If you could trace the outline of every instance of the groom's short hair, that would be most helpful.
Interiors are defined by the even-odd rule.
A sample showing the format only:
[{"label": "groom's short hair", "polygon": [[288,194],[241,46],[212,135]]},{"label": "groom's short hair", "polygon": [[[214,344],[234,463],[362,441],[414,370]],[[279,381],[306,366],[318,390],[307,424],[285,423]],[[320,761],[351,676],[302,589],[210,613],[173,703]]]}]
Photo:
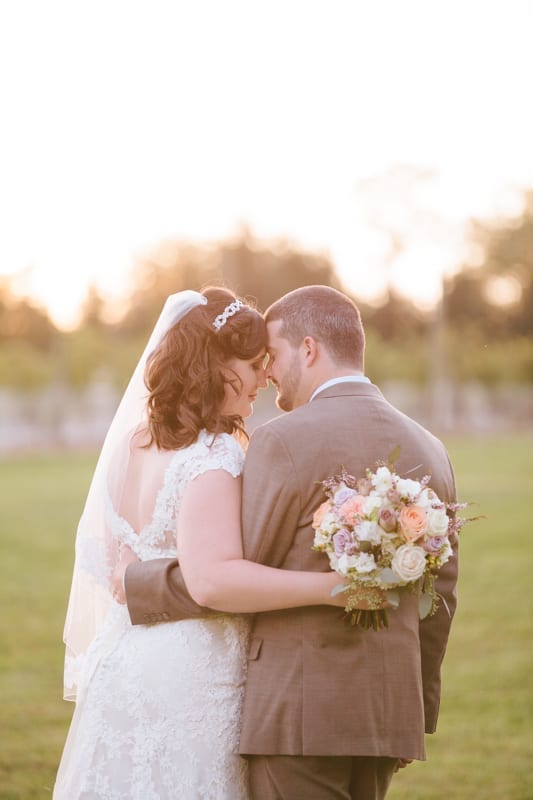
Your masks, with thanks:
[{"label": "groom's short hair", "polygon": [[339,364],[352,366],[362,371],[364,366],[365,335],[359,310],[353,301],[342,293],[330,287],[322,285],[313,285],[299,288],[288,293],[275,302],[266,310],[264,317],[266,322],[282,321],[279,336],[287,339],[293,347],[298,347],[306,336],[310,336],[324,345],[333,360]]}]

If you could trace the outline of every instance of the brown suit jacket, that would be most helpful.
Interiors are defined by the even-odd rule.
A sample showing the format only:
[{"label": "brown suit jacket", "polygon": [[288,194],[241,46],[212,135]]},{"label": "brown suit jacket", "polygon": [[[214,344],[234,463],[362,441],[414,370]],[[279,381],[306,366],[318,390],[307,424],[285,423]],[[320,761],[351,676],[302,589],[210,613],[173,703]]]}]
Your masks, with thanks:
[{"label": "brown suit jacket", "polygon": [[[389,612],[389,628],[378,631],[356,629],[343,621],[341,608],[319,606],[256,614],[253,622],[240,749],[243,754],[325,755],[365,755],[424,759],[424,732],[435,731],[440,697],[440,669],[456,604],[457,552],[440,571],[436,589],[445,598],[435,616],[419,621],[417,597],[403,589],[399,610]],[[430,484],[444,502],[456,500],[453,472],[445,448],[437,438],[388,403],[374,384],[343,382],[323,391],[311,402],[258,428],[251,438],[244,469],[242,518],[245,557],[271,566],[299,570],[328,570],[328,558],[312,550],[312,515],[324,498],[320,481],[339,472],[343,465],[354,476],[364,476],[366,468],[386,459],[396,445],[401,445],[396,470],[415,479],[431,473]],[[179,619],[208,613],[190,599],[176,561],[162,560],[129,567],[125,586],[133,624],[166,618]]]}]

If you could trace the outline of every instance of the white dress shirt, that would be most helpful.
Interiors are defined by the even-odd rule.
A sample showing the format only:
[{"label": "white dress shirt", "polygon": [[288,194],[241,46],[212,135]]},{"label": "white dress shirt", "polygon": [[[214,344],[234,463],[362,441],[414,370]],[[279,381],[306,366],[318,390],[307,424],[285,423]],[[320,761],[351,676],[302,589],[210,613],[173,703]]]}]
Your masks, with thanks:
[{"label": "white dress shirt", "polygon": [[321,392],[325,389],[340,383],[360,382],[365,383],[371,383],[370,379],[363,375],[348,375],[345,376],[334,378],[327,381],[322,384],[314,391],[309,400],[309,403]]}]

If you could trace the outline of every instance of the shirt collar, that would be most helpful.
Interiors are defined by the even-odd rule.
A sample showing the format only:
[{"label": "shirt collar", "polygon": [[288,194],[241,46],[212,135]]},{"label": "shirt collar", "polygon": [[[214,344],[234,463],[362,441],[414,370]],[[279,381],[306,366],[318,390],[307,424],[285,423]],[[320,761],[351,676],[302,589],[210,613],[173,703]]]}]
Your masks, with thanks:
[{"label": "shirt collar", "polygon": [[342,383],[355,383],[359,382],[366,383],[371,383],[370,379],[363,375],[349,375],[331,379],[325,382],[315,389],[308,402],[310,402],[321,392],[327,388]]}]

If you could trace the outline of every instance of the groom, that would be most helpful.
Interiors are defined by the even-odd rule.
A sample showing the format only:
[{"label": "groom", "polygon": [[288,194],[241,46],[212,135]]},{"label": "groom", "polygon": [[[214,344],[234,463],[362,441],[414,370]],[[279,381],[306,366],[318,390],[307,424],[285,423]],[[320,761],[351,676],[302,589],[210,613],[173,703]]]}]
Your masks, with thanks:
[{"label": "groom", "polygon": [[[413,759],[424,759],[424,732],[435,732],[439,703],[441,665],[456,604],[457,552],[440,571],[436,588],[442,599],[436,615],[419,622],[417,596],[404,590],[399,609],[389,612],[389,628],[374,632],[348,626],[333,607],[319,606],[256,614],[252,628],[240,750],[249,760],[253,800],[350,800],[377,800],[384,797],[395,769]],[[443,502],[456,501],[453,472],[445,448],[433,435],[389,404],[364,375],[364,334],[358,310],[348,297],[326,286],[308,286],[293,291],[275,302],[266,312],[269,361],[266,375],[278,389],[277,405],[287,413],[258,428],[251,437],[244,468],[242,519],[245,557],[274,567],[305,570],[327,570],[327,557],[312,550],[312,515],[324,499],[320,482],[343,468],[358,477],[401,445],[396,471],[415,479],[430,473],[431,485]],[[125,578],[127,600],[133,624],[197,616],[210,612],[196,605],[188,595],[177,561],[158,560],[129,566]]]}]

